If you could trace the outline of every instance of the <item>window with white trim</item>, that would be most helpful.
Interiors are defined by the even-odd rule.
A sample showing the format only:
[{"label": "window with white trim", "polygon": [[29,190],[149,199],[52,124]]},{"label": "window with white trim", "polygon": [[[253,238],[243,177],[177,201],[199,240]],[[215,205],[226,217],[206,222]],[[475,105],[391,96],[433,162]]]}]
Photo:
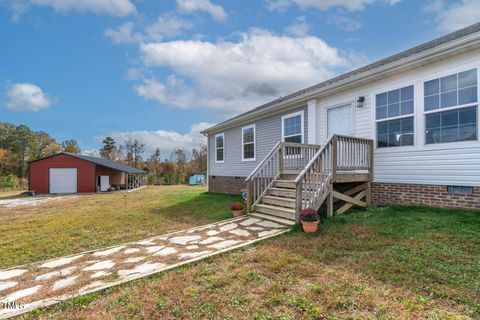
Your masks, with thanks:
[{"label": "window with white trim", "polygon": [[254,161],[255,159],[255,125],[250,125],[252,126],[243,127],[242,130],[242,160],[245,161]]},{"label": "window with white trim", "polygon": [[478,104],[477,69],[472,69],[466,71],[454,74],[424,82],[424,111],[426,115],[425,122],[425,132],[426,144],[467,141],[477,140],[477,120]]},{"label": "window with white trim", "polygon": [[282,116],[282,139],[284,142],[303,143],[303,110],[289,115]]},{"label": "window with white trim", "polygon": [[225,140],[224,133],[220,133],[222,134],[217,134],[215,137],[215,151],[216,149],[215,156],[215,161],[218,163],[223,163],[225,158]]},{"label": "window with white trim", "polygon": [[377,148],[414,145],[414,86],[410,85],[402,88],[382,93],[376,95],[376,108]]}]

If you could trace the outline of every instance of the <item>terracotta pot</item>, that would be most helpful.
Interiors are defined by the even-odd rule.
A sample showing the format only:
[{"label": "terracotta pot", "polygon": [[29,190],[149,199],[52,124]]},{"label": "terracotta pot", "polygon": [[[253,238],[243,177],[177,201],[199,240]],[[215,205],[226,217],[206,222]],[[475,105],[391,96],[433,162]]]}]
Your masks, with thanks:
[{"label": "terracotta pot", "polygon": [[314,233],[317,231],[318,227],[319,221],[315,221],[311,222],[307,221],[301,221],[302,223],[303,229],[305,233]]},{"label": "terracotta pot", "polygon": [[234,216],[237,217],[241,216],[243,214],[243,210],[232,210]]}]

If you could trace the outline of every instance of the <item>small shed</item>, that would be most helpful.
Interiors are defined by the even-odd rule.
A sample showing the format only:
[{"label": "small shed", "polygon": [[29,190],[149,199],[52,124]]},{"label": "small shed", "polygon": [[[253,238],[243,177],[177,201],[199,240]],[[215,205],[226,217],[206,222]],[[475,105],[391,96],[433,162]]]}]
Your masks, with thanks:
[{"label": "small shed", "polygon": [[52,193],[56,194],[69,193],[86,193],[103,192],[111,190],[113,186],[123,189],[129,190],[141,187],[147,184],[147,172],[142,170],[106,159],[76,154],[63,152],[29,162],[29,190],[39,193]]},{"label": "small shed", "polygon": [[203,173],[195,173],[189,177],[189,185],[205,185],[206,181],[206,175]]}]

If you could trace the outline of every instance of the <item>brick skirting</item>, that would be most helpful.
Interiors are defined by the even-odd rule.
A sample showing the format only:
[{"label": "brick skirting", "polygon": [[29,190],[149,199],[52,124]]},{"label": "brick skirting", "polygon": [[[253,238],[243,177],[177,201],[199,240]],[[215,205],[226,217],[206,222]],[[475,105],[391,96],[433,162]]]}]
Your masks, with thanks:
[{"label": "brick skirting", "polygon": [[209,192],[216,193],[237,194],[238,196],[241,192],[241,190],[246,188],[246,184],[245,181],[246,177],[241,177],[219,176],[209,176]]},{"label": "brick skirting", "polygon": [[474,192],[470,195],[465,195],[449,193],[446,185],[429,185],[407,184],[381,183],[372,183],[372,205],[379,205],[399,204],[406,205],[410,204],[419,205],[426,205],[436,207],[451,208],[480,209],[480,187],[474,187]]}]

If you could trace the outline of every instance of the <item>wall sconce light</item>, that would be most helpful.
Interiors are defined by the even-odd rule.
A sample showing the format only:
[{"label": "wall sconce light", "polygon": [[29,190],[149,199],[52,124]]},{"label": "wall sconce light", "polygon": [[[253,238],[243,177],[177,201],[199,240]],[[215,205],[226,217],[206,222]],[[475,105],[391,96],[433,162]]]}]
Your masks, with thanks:
[{"label": "wall sconce light", "polygon": [[356,107],[358,108],[362,108],[363,106],[364,100],[365,102],[365,98],[364,96],[360,96],[356,102]]}]

